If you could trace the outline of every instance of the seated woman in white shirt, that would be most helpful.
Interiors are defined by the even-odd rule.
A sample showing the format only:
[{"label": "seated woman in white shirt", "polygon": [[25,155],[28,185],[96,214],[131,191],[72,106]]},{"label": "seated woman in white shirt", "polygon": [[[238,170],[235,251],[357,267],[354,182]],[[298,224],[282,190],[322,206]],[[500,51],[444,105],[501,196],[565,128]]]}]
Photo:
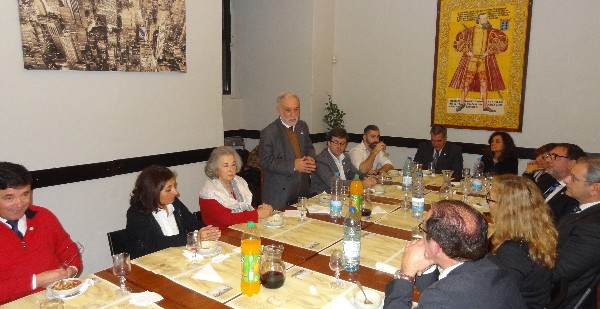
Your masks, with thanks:
[{"label": "seated woman in white shirt", "polygon": [[138,177],[131,195],[129,208],[127,212],[127,219],[126,228],[128,240],[128,251],[133,259],[145,255],[170,247],[186,246],[187,233],[198,230],[198,240],[216,240],[222,235],[218,228],[205,225],[202,221],[197,219],[178,198],[179,194],[177,190],[176,174],[164,166],[153,165],[143,170]]}]

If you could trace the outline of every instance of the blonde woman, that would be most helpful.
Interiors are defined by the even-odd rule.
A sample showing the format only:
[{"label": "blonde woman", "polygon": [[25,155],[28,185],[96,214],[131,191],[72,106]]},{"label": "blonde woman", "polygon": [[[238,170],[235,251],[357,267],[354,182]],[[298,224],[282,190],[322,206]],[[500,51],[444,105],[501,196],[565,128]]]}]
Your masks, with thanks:
[{"label": "blonde woman", "polygon": [[551,290],[550,271],[554,266],[557,256],[556,248],[557,242],[557,231],[554,225],[550,210],[536,185],[530,180],[523,177],[508,174],[494,177],[491,190],[486,197],[494,221],[495,231],[491,237],[492,245],[492,251],[500,265],[515,273],[519,280],[520,290],[528,308],[544,308],[549,304]]}]

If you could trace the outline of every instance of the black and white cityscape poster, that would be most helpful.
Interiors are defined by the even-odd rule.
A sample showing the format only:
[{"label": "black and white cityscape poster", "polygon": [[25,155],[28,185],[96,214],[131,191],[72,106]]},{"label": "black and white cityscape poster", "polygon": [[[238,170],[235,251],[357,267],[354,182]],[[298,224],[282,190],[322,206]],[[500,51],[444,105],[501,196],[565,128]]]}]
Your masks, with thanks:
[{"label": "black and white cityscape poster", "polygon": [[24,67],[29,70],[67,70],[100,71],[154,72],[186,72],[186,37],[185,0],[18,0],[19,7]]}]

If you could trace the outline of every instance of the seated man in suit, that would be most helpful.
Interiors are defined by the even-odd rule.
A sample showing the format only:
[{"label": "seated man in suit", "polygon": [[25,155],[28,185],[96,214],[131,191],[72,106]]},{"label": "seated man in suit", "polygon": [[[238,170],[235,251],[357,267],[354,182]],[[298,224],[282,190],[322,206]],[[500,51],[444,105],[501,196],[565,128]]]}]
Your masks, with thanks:
[{"label": "seated man in suit", "polygon": [[260,166],[264,174],[262,203],[270,204],[276,210],[281,209],[296,201],[298,197],[309,195],[310,176],[315,170],[316,166],[314,158],[316,154],[306,122],[300,120],[300,98],[292,92],[285,92],[278,96],[276,110],[280,117],[274,121],[261,131],[259,144],[260,160]]},{"label": "seated man in suit", "polygon": [[[512,275],[504,271],[490,258],[484,257],[488,251],[487,223],[482,215],[476,210],[460,201],[448,200],[439,202],[433,205],[424,222],[420,225],[424,233],[423,239],[413,241],[405,247],[401,268],[396,272],[395,279],[386,285],[384,308],[411,308],[413,292],[416,277],[416,286],[421,292],[419,300],[419,308],[526,308],[515,279]],[[441,275],[433,264],[443,269]]]},{"label": "seated man in suit", "polygon": [[596,308],[596,285],[591,281],[600,274],[600,157],[583,157],[578,159],[576,164],[571,168],[570,173],[564,180],[567,187],[566,194],[577,200],[578,206],[573,212],[562,217],[556,226],[559,234],[557,249],[558,257],[552,273],[552,282],[557,285],[561,279],[566,280],[568,286],[565,300],[560,304],[559,308],[573,308],[585,293],[587,288],[591,288],[590,293],[579,308]]},{"label": "seated man in suit", "polygon": [[42,290],[55,281],[76,276],[82,266],[81,259],[77,245],[73,242],[56,217],[48,209],[32,205],[32,191],[31,187],[32,177],[24,166],[8,162],[0,162],[0,244],[0,305]]},{"label": "seated man in suit", "polygon": [[394,167],[389,157],[386,152],[386,144],[380,140],[380,129],[375,125],[369,125],[364,129],[363,136],[363,141],[352,149],[350,150],[349,155],[352,163],[361,173],[374,175],[394,169]]},{"label": "seated man in suit", "polygon": [[427,169],[432,161],[435,168],[435,173],[441,174],[443,170],[453,170],[453,176],[456,178],[460,178],[462,174],[463,163],[462,148],[447,141],[447,128],[441,125],[433,125],[430,130],[431,142],[424,142],[419,144],[418,148],[413,161],[423,164],[423,168]]},{"label": "seated man in suit", "polygon": [[545,158],[548,164],[546,171],[556,180],[546,187],[541,183],[537,183],[545,199],[552,211],[555,223],[559,222],[560,218],[569,213],[579,204],[575,199],[565,194],[567,188],[564,179],[570,175],[571,168],[575,165],[577,159],[586,155],[584,151],[577,145],[566,143],[560,143],[555,146]]},{"label": "seated man in suit", "polygon": [[[345,151],[349,137],[345,129],[338,127],[331,130],[327,135],[327,147],[316,157],[317,171],[311,175],[311,193],[317,194],[325,191],[329,193],[331,189],[331,181],[334,176],[335,172],[338,172],[345,185],[348,186],[356,174],[362,175],[354,165],[350,162],[350,158],[345,155]],[[376,180],[370,176],[363,179],[363,187],[368,188],[376,184]]]}]

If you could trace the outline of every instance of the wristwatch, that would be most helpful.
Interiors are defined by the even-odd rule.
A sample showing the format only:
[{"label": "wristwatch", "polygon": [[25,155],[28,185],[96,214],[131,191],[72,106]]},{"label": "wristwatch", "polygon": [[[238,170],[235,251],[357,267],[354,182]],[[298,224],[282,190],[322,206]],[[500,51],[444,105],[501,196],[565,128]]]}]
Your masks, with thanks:
[{"label": "wristwatch", "polygon": [[394,277],[396,279],[400,279],[405,280],[411,283],[413,283],[415,282],[415,278],[416,277],[407,275],[402,272],[402,269],[400,269],[396,271]]}]

